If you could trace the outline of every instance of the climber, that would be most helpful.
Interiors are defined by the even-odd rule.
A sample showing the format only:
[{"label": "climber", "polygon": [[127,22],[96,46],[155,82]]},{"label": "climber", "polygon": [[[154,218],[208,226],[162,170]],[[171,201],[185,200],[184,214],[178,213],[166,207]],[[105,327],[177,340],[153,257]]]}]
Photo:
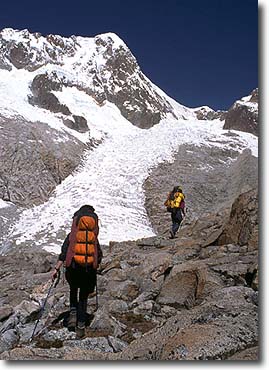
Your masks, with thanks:
[{"label": "climber", "polygon": [[56,278],[63,263],[66,268],[65,276],[70,288],[70,309],[68,321],[68,326],[69,330],[75,330],[79,339],[85,335],[85,325],[87,313],[87,301],[90,293],[93,293],[96,285],[96,279],[97,269],[102,259],[103,254],[99,244],[98,237],[99,230],[98,223],[98,217],[93,207],[89,205],[84,205],[74,214],[71,231],[67,236],[62,246],[60,254],[52,275],[53,280]]},{"label": "climber", "polygon": [[179,186],[175,186],[171,192],[168,195],[167,199],[164,204],[167,208],[167,211],[171,213],[172,225],[170,233],[170,239],[176,238],[175,237],[177,232],[183,219],[183,215],[185,218],[185,196],[182,191],[182,190]]}]

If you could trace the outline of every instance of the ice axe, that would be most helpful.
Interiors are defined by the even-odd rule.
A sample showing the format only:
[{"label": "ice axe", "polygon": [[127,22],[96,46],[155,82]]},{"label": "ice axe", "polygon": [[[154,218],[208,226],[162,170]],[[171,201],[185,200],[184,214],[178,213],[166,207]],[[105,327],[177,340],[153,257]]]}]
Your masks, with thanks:
[{"label": "ice axe", "polygon": [[41,308],[38,319],[37,320],[32,334],[30,339],[30,343],[33,340],[37,326],[44,312],[46,304],[51,292],[52,288],[56,288],[60,280],[60,276],[61,276],[60,270],[59,269],[56,280],[52,280],[52,282],[50,286],[46,297]]},{"label": "ice axe", "polygon": [[97,277],[98,275],[102,275],[102,272],[99,270],[97,270],[96,273],[96,288],[95,286],[96,292],[96,307],[95,311],[97,311],[99,307],[98,300],[98,286],[97,282],[98,278]]}]

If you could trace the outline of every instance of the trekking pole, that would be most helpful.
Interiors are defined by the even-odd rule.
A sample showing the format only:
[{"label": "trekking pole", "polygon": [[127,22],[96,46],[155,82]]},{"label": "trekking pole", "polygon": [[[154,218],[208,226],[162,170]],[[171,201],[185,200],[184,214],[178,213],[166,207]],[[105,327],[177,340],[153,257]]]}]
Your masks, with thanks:
[{"label": "trekking pole", "polygon": [[96,273],[96,312],[98,309],[98,290],[97,279],[98,281],[97,277],[98,273]]},{"label": "trekking pole", "polygon": [[48,299],[50,294],[53,287],[55,288],[58,284],[60,280],[60,270],[59,270],[57,278],[55,282],[53,280],[50,286],[46,297],[40,311],[39,317],[36,322],[32,335],[31,334],[30,343],[33,340],[37,326],[42,316]]}]

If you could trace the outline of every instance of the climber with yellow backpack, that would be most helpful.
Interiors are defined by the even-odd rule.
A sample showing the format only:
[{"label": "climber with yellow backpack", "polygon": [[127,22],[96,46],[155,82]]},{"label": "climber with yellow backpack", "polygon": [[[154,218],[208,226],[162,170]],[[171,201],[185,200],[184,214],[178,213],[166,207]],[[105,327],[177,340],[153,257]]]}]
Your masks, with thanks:
[{"label": "climber with yellow backpack", "polygon": [[177,232],[183,219],[183,216],[185,216],[185,195],[184,195],[182,190],[179,186],[175,186],[171,192],[168,195],[167,199],[164,204],[167,208],[167,211],[171,213],[172,225],[170,232],[170,239],[176,238],[175,237]]},{"label": "climber with yellow backpack", "polygon": [[103,256],[98,239],[99,228],[98,223],[98,217],[93,207],[89,205],[84,205],[74,214],[71,231],[67,236],[63,243],[59,257],[52,275],[52,279],[56,278],[62,265],[65,265],[66,269],[65,273],[66,279],[70,287],[70,309],[68,321],[68,326],[69,330],[76,330],[77,337],[83,337],[85,333],[85,325],[87,314],[87,301],[90,293],[93,293],[96,285],[96,279],[97,269]]}]

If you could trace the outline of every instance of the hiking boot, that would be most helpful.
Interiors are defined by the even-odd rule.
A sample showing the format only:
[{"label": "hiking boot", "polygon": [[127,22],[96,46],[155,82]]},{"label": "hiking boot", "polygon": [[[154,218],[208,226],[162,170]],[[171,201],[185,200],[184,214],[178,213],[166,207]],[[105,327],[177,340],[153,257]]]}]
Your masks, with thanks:
[{"label": "hiking boot", "polygon": [[78,322],[78,324],[76,328],[76,334],[78,338],[81,338],[85,336],[85,324],[80,322]]},{"label": "hiking boot", "polygon": [[67,325],[69,330],[75,331],[75,329],[77,321],[77,314],[76,310],[70,310],[68,321]]},{"label": "hiking boot", "polygon": [[174,239],[175,237],[175,235],[173,231],[170,231],[170,234],[169,239]]}]

